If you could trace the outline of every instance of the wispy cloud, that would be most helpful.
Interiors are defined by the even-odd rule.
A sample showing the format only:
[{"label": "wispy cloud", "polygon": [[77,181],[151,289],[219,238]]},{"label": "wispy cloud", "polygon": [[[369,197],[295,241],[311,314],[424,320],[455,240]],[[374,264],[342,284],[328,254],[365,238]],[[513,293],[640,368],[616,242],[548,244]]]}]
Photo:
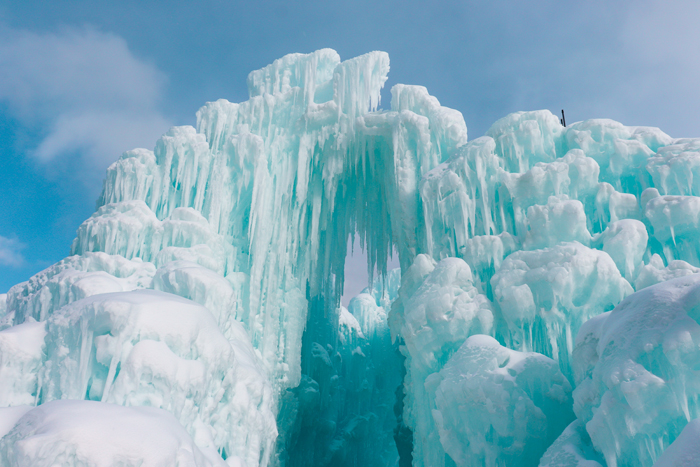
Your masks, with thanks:
[{"label": "wispy cloud", "polygon": [[26,246],[17,240],[0,236],[0,265],[12,267],[19,267],[25,265],[25,260],[20,251]]},{"label": "wispy cloud", "polygon": [[135,56],[121,37],[91,29],[67,29],[57,33],[39,33],[0,27],[0,99],[6,102],[11,113],[22,124],[40,131],[44,136],[30,151],[39,161],[48,162],[68,156],[82,158],[82,162],[93,168],[101,170],[125,150],[135,147],[153,147],[156,140],[171,124],[158,108],[166,79],[155,66]]}]

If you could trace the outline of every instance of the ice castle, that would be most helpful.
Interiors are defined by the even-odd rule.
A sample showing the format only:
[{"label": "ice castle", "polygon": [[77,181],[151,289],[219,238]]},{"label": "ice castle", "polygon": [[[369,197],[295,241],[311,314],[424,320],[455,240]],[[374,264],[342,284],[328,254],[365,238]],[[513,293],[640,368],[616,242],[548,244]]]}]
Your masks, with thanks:
[{"label": "ice castle", "polygon": [[[589,120],[564,127],[550,111],[517,112],[496,121],[484,137],[469,141],[462,113],[441,106],[422,86],[394,85],[389,110],[378,110],[390,63],[387,53],[373,52],[343,62],[333,49],[288,55],[248,76],[249,101],[238,104],[222,100],[208,103],[197,112],[197,127],[173,127],[151,149],[130,150],[109,167],[96,212],[79,227],[70,256],[0,295],[0,466],[199,466],[634,467],[700,466],[700,139],[674,139],[654,127],[628,127],[610,120]],[[371,286],[341,307],[348,239],[357,236],[367,255]],[[387,271],[387,258],[396,250],[401,268]]]}]

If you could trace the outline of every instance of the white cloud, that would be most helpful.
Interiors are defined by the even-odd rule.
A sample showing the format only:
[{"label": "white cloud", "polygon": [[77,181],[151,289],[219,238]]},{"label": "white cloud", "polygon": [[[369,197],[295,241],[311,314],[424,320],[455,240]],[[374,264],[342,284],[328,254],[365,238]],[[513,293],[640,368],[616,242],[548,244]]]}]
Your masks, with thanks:
[{"label": "white cloud", "polygon": [[0,99],[6,101],[11,112],[22,124],[35,128],[46,128],[43,139],[34,148],[33,155],[44,163],[68,155],[79,155],[87,165],[100,170],[126,150],[138,146],[152,148],[156,140],[170,125],[158,107],[166,80],[163,74],[153,65],[133,55],[123,38],[89,29],[68,29],[58,33],[42,33],[0,28]]},{"label": "white cloud", "polygon": [[[354,245],[348,241],[347,249],[348,253],[345,260],[345,277],[344,290],[341,299],[341,304],[346,307],[349,305],[350,300],[360,293],[369,286],[369,282],[367,254],[360,246],[359,235],[354,235]],[[398,254],[394,249],[392,257],[387,262],[387,271],[400,267]],[[376,268],[374,272],[375,278],[379,275]]]},{"label": "white cloud", "polygon": [[14,267],[22,266],[26,261],[20,251],[24,248],[24,245],[17,240],[0,236],[0,265]]}]

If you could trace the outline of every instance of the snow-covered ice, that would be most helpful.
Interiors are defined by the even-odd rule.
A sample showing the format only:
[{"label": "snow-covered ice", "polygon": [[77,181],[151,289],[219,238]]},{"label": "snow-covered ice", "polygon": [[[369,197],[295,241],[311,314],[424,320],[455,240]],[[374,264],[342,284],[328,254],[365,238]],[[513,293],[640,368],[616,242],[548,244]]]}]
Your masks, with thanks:
[{"label": "snow-covered ice", "polygon": [[207,455],[198,447],[188,433],[169,412],[151,407],[128,407],[112,404],[78,400],[62,400],[45,403],[37,407],[2,408],[0,416],[16,419],[16,424],[0,441],[0,460],[4,466],[17,466],[52,467],[58,465],[72,465],[103,467],[118,465],[128,467],[147,466],[202,467],[221,467],[227,465],[215,451]]},{"label": "snow-covered ice", "polygon": [[571,386],[559,369],[556,362],[540,354],[519,352],[505,348],[490,336],[474,335],[467,339],[440,371],[427,378],[425,385],[434,400],[435,409],[432,414],[438,428],[441,445],[458,466],[535,465],[547,448],[574,417],[571,407]]},{"label": "snow-covered ice", "polygon": [[[398,84],[391,89],[391,103],[381,108],[381,92],[389,72],[389,55],[376,51],[344,61],[330,48],[311,53],[287,55],[248,76],[249,101],[209,101],[197,113],[197,126],[173,127],[149,149],[128,150],[108,168],[97,211],[79,227],[68,257],[0,295],[0,461],[11,466],[63,465],[396,466],[436,467],[506,465],[554,467],[683,466],[697,463],[700,338],[700,139],[674,139],[658,129],[596,119],[564,126],[549,110],[516,112],[496,121],[484,136],[469,141],[462,113],[442,106],[424,87]],[[341,307],[347,247],[357,237],[368,259],[369,287]],[[389,256],[398,255],[399,269],[386,271]]]}]

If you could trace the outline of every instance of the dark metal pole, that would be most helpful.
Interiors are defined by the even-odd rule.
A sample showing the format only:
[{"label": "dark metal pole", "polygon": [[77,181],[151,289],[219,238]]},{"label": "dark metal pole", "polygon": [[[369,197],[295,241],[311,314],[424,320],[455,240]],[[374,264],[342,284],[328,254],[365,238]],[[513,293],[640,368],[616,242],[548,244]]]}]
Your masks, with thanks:
[{"label": "dark metal pole", "polygon": [[561,117],[560,122],[565,128],[566,126],[566,122],[563,108],[561,111],[562,115],[562,119]]}]

